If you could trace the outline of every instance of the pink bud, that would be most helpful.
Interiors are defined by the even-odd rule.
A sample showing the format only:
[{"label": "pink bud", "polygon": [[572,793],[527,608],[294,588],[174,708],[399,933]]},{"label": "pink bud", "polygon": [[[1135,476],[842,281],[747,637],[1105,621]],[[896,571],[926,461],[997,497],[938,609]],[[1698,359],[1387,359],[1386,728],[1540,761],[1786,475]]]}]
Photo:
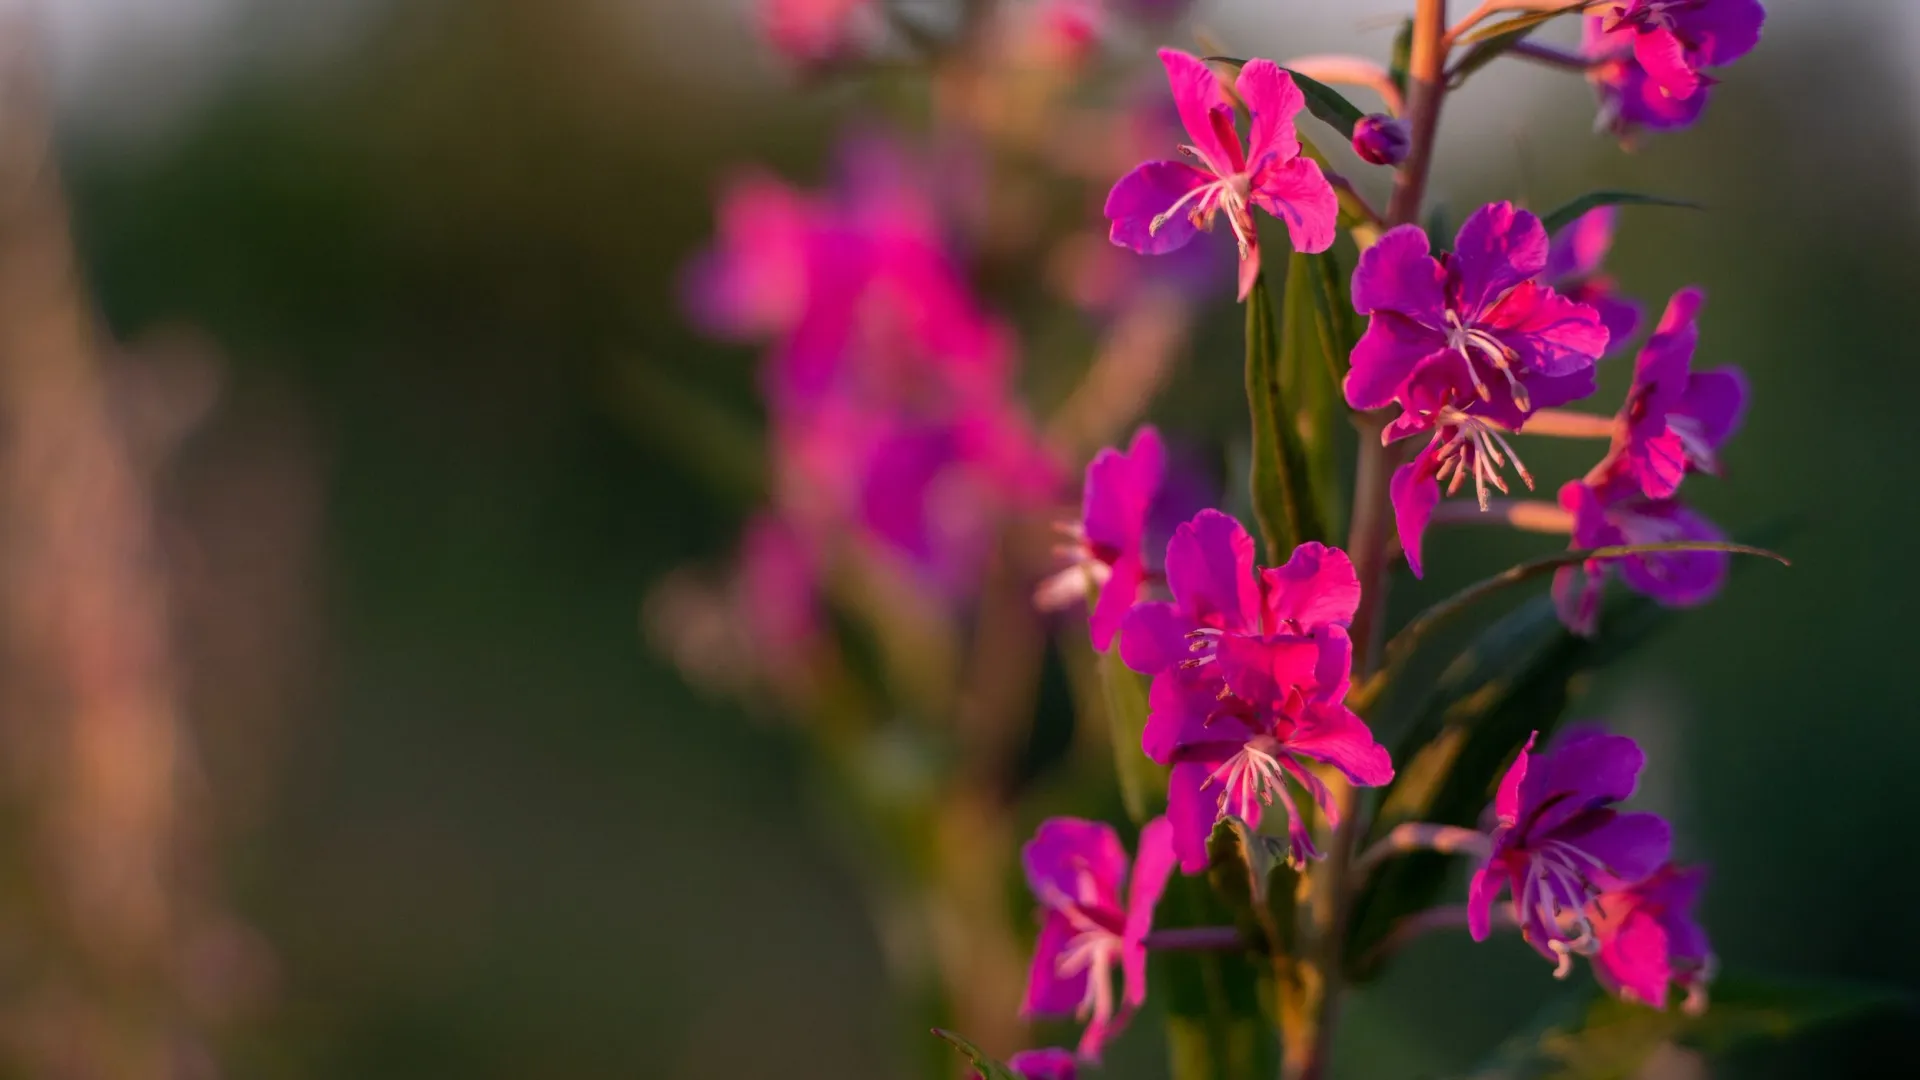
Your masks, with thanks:
[{"label": "pink bud", "polygon": [[1354,150],[1363,160],[1376,165],[1397,165],[1405,158],[1411,142],[1406,123],[1387,115],[1377,113],[1365,116],[1355,123],[1352,142]]}]

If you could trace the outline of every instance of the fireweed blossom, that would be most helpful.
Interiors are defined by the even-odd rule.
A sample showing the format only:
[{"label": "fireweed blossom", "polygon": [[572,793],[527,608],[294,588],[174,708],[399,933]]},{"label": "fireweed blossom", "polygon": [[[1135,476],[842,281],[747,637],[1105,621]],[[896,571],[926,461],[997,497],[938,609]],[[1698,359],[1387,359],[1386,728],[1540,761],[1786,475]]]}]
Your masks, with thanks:
[{"label": "fireweed blossom", "polygon": [[1138,430],[1126,452],[1103,448],[1086,468],[1081,520],[1059,526],[1066,540],[1056,551],[1072,559],[1074,564],[1043,582],[1036,593],[1036,603],[1044,610],[1060,610],[1084,601],[1090,588],[1099,590],[1089,622],[1094,648],[1105,652],[1147,580],[1158,572],[1148,566],[1145,540],[1149,517],[1166,476],[1166,451],[1157,429],[1147,425]]},{"label": "fireweed blossom", "polygon": [[1159,51],[1183,125],[1193,142],[1179,149],[1195,162],[1157,161],[1140,165],[1113,186],[1105,206],[1112,242],[1144,254],[1160,254],[1182,248],[1223,214],[1239,250],[1239,297],[1245,299],[1261,269],[1252,209],[1256,207],[1283,221],[1297,251],[1324,252],[1334,241],[1338,208],[1336,195],[1315,161],[1301,154],[1294,119],[1306,102],[1290,76],[1270,60],[1256,59],[1242,67],[1234,88],[1251,115],[1249,134],[1244,146],[1234,124],[1235,110],[1219,78],[1201,59],[1174,49]]},{"label": "fireweed blossom", "polygon": [[[1127,855],[1115,831],[1105,824],[1074,818],[1053,818],[1043,823],[1021,852],[1028,883],[1040,906],[1041,923],[1022,1011],[1024,1017],[1076,1018],[1087,1023],[1077,1051],[1082,1060],[1097,1062],[1106,1041],[1117,1033],[1146,998],[1147,952],[1143,939],[1151,931],[1154,911],[1174,864],[1167,820],[1161,817],[1144,825],[1129,881]],[[1115,1000],[1114,975],[1121,976],[1121,997]]]},{"label": "fireweed blossom", "polygon": [[[1609,559],[1594,559],[1556,571],[1552,593],[1561,621],[1575,633],[1590,636],[1596,629],[1606,577],[1616,571],[1628,587],[1670,607],[1695,607],[1713,598],[1725,583],[1732,556],[1720,551],[1648,552]],[[1595,486],[1587,481],[1571,481],[1559,491],[1559,505],[1572,516],[1571,550],[1620,545],[1725,540],[1725,533],[1675,499],[1647,499],[1629,477],[1618,477]]]},{"label": "fireweed blossom", "polygon": [[1665,1009],[1671,986],[1678,985],[1686,994],[1684,1009],[1696,1014],[1706,1006],[1706,987],[1712,976],[1715,962],[1707,935],[1692,913],[1707,880],[1706,867],[1681,868],[1668,863],[1642,882],[1598,897],[1589,912],[1599,948],[1591,957],[1596,978],[1611,992],[1622,999]]},{"label": "fireweed blossom", "polygon": [[1552,235],[1542,281],[1567,298],[1594,308],[1609,333],[1609,347],[1617,349],[1625,345],[1639,329],[1642,313],[1639,303],[1619,294],[1615,280],[1603,271],[1603,264],[1612,246],[1619,208],[1608,206],[1589,211]]},{"label": "fireweed blossom", "polygon": [[1302,862],[1318,854],[1292,799],[1288,778],[1307,790],[1331,821],[1338,817],[1325,784],[1306,765],[1310,761],[1333,766],[1359,786],[1379,786],[1393,777],[1391,762],[1364,722],[1342,704],[1350,678],[1352,646],[1346,632],[1359,601],[1360,585],[1346,553],[1315,543],[1301,545],[1282,568],[1255,568],[1253,539],[1234,518],[1207,509],[1176,530],[1166,549],[1166,578],[1173,600],[1140,603],[1126,616],[1121,629],[1121,658],[1132,669],[1152,676],[1142,749],[1154,761],[1171,765],[1168,802],[1174,844],[1184,871],[1195,874],[1206,867],[1205,841],[1215,822],[1230,814],[1257,826],[1264,806],[1279,802],[1288,815],[1292,856]]},{"label": "fireweed blossom", "polygon": [[1515,920],[1529,944],[1557,965],[1556,977],[1569,973],[1573,954],[1594,956],[1602,946],[1593,914],[1596,900],[1645,880],[1667,861],[1671,840],[1668,822],[1652,813],[1622,813],[1612,807],[1632,794],[1645,757],[1632,739],[1588,729],[1570,732],[1545,753],[1533,754],[1531,736],[1503,778],[1496,794],[1489,855],[1469,883],[1468,924],[1474,941],[1484,941],[1491,932],[1493,906],[1503,890],[1511,889]]},{"label": "fireweed blossom", "polygon": [[1078,1061],[1072,1052],[1058,1048],[1043,1048],[1021,1051],[1011,1056],[1006,1063],[1009,1070],[1024,1080],[1076,1080]]},{"label": "fireweed blossom", "polygon": [[872,0],[759,0],[757,12],[759,28],[763,38],[786,60],[800,65],[818,65],[838,59],[848,52],[860,29],[860,23],[871,16]]},{"label": "fireweed blossom", "polygon": [[1362,411],[1398,404],[1402,412],[1382,432],[1383,443],[1432,430],[1427,448],[1392,476],[1391,494],[1402,545],[1415,575],[1421,575],[1421,539],[1442,491],[1455,492],[1471,476],[1483,509],[1492,490],[1509,491],[1500,471],[1510,464],[1530,487],[1532,479],[1505,436],[1519,430],[1533,411],[1583,398],[1594,390],[1593,366],[1610,339],[1598,312],[1535,280],[1548,266],[1549,240],[1538,218],[1503,201],[1479,208],[1460,228],[1453,251],[1433,256],[1426,233],[1416,225],[1398,226],[1362,254],[1353,277],[1353,303],[1370,322],[1354,350],[1344,389],[1348,405]]},{"label": "fireweed blossom", "polygon": [[1672,131],[1690,127],[1703,113],[1713,80],[1700,69],[1730,63],[1756,46],[1765,14],[1757,0],[1636,0],[1606,5],[1584,19],[1581,52],[1589,60],[1588,77],[1601,103],[1594,127],[1628,140],[1639,130]]},{"label": "fireweed blossom", "polygon": [[1649,499],[1670,499],[1690,471],[1719,474],[1718,449],[1736,432],[1743,418],[1747,392],[1745,378],[1737,368],[1727,367],[1701,373],[1689,370],[1698,342],[1697,316],[1705,296],[1699,288],[1685,288],[1673,296],[1655,332],[1637,356],[1634,381],[1616,421],[1609,455],[1587,476],[1587,482],[1598,487],[1617,475],[1630,478]]}]

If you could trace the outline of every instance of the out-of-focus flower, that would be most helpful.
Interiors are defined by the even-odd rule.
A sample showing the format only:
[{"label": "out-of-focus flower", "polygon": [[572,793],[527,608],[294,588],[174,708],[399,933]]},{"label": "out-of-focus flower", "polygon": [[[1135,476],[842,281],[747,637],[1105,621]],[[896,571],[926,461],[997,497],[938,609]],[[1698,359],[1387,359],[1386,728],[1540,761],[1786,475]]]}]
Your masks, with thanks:
[{"label": "out-of-focus flower", "polygon": [[1627,140],[1640,130],[1669,131],[1689,127],[1702,115],[1714,80],[1700,69],[1728,64],[1756,46],[1765,14],[1757,0],[1632,0],[1604,6],[1583,20],[1582,52],[1590,61],[1588,77],[1601,103],[1595,126]]},{"label": "out-of-focus flower", "polygon": [[1073,565],[1048,579],[1036,593],[1036,601],[1043,610],[1059,610],[1084,601],[1090,589],[1098,590],[1089,624],[1094,648],[1104,652],[1151,574],[1157,574],[1157,566],[1149,568],[1145,539],[1148,519],[1166,474],[1166,450],[1155,427],[1141,427],[1125,453],[1109,447],[1098,452],[1086,470],[1081,521],[1062,526],[1068,541],[1062,550],[1074,560]]},{"label": "out-of-focus flower", "polygon": [[1746,55],[1757,45],[1766,14],[1758,0],[1618,0],[1601,6],[1592,16],[1608,34],[1630,35],[1632,55],[1657,94],[1674,99],[1688,99],[1710,80],[1703,69],[1727,65]]},{"label": "out-of-focus flower", "polygon": [[791,332],[801,319],[809,300],[813,233],[822,211],[813,199],[773,177],[753,171],[736,178],[723,189],[718,202],[715,246],[695,259],[683,277],[686,308],[706,332],[733,340],[760,340]]},{"label": "out-of-focus flower", "polygon": [[1370,114],[1355,123],[1352,140],[1353,151],[1363,160],[1373,165],[1394,166],[1404,160],[1411,145],[1411,139],[1407,126],[1403,121],[1384,114]]},{"label": "out-of-focus flower", "polygon": [[[1023,1080],[1076,1080],[1078,1060],[1072,1052],[1059,1048],[1050,1047],[1020,1051],[1007,1060],[1007,1068]],[[976,1071],[973,1076],[978,1079],[981,1075]]]},{"label": "out-of-focus flower", "polygon": [[741,540],[735,583],[736,608],[762,664],[778,672],[797,672],[823,629],[816,560],[797,530],[774,514],[762,514],[749,522]]},{"label": "out-of-focus flower", "polygon": [[1263,806],[1278,801],[1287,809],[1293,854],[1300,861],[1317,854],[1284,782],[1289,777],[1304,787],[1330,816],[1336,815],[1325,786],[1303,761],[1323,762],[1343,771],[1356,785],[1377,786],[1392,778],[1391,762],[1362,720],[1342,705],[1350,677],[1351,643],[1346,631],[1359,602],[1359,582],[1345,553],[1316,544],[1301,545],[1283,568],[1256,569],[1252,539],[1235,519],[1208,509],[1177,529],[1167,547],[1166,574],[1173,601],[1139,603],[1122,622],[1122,659],[1134,670],[1153,675],[1142,750],[1157,763],[1170,764],[1169,815],[1183,869],[1192,874],[1206,868],[1205,840],[1215,822],[1229,813],[1257,826]]},{"label": "out-of-focus flower", "polygon": [[766,41],[787,61],[801,65],[818,65],[842,58],[858,38],[861,23],[871,16],[872,0],[758,0],[757,18],[759,30]]},{"label": "out-of-focus flower", "polygon": [[1219,78],[1199,57],[1167,48],[1160,51],[1182,121],[1193,143],[1180,149],[1197,163],[1152,161],[1135,168],[1114,186],[1105,205],[1113,242],[1144,254],[1162,254],[1187,245],[1198,231],[1210,229],[1216,215],[1223,213],[1240,249],[1239,294],[1244,300],[1261,268],[1251,208],[1257,207],[1285,222],[1295,249],[1311,252],[1325,251],[1333,242],[1338,209],[1335,193],[1316,162],[1301,155],[1293,119],[1304,106],[1304,97],[1288,74],[1268,59],[1253,60],[1242,68],[1234,87],[1252,116],[1245,148],[1234,124],[1234,108]]},{"label": "out-of-focus flower", "polygon": [[1542,274],[1543,282],[1570,299],[1594,308],[1609,332],[1609,346],[1615,350],[1623,346],[1634,336],[1640,324],[1641,308],[1638,303],[1619,294],[1615,280],[1603,272],[1602,266],[1612,246],[1618,213],[1618,207],[1604,206],[1587,212],[1554,234],[1550,242],[1547,265]]},{"label": "out-of-focus flower", "polygon": [[1705,295],[1699,288],[1688,288],[1674,294],[1655,333],[1642,348],[1636,361],[1635,379],[1616,421],[1610,454],[1587,476],[1587,483],[1599,488],[1618,476],[1630,478],[1649,499],[1672,498],[1689,470],[1718,474],[1718,450],[1737,429],[1743,417],[1747,393],[1743,374],[1731,367],[1696,373],[1689,370],[1698,341],[1697,316]]},{"label": "out-of-focus flower", "polygon": [[[1105,1042],[1116,1034],[1146,998],[1146,935],[1151,931],[1154,911],[1174,863],[1167,819],[1158,817],[1143,828],[1129,881],[1127,853],[1113,829],[1102,823],[1074,818],[1053,818],[1043,823],[1021,852],[1029,886],[1040,905],[1041,924],[1021,1013],[1027,1017],[1077,1018],[1087,1023],[1077,1051],[1081,1059],[1098,1062]],[[1114,975],[1122,977],[1121,997],[1115,1002]]]},{"label": "out-of-focus flower", "polygon": [[1433,437],[1415,461],[1399,467],[1391,489],[1403,548],[1415,573],[1419,575],[1422,532],[1442,489],[1456,491],[1470,474],[1484,508],[1490,488],[1508,490],[1499,472],[1509,461],[1531,487],[1531,480],[1504,435],[1519,430],[1533,410],[1584,398],[1594,390],[1593,364],[1606,348],[1609,333],[1595,311],[1534,280],[1547,266],[1549,241],[1537,217],[1503,202],[1481,207],[1461,226],[1453,251],[1434,257],[1424,230],[1410,224],[1392,229],[1362,255],[1353,277],[1353,302],[1370,324],[1354,350],[1344,389],[1347,403],[1358,410],[1398,404],[1402,411],[1381,433],[1384,443],[1431,429]]},{"label": "out-of-focus flower", "polygon": [[1625,1000],[1665,1009],[1671,985],[1677,984],[1687,993],[1685,1008],[1692,1013],[1704,1008],[1714,961],[1708,937],[1692,913],[1707,879],[1706,867],[1679,868],[1670,862],[1640,883],[1601,895],[1592,903],[1589,914],[1599,946],[1591,961],[1597,978],[1610,991]]},{"label": "out-of-focus flower", "polygon": [[1613,805],[1631,796],[1645,757],[1632,739],[1588,729],[1568,732],[1553,748],[1535,755],[1531,736],[1500,783],[1496,796],[1490,854],[1471,879],[1468,904],[1469,928],[1474,941],[1486,940],[1491,930],[1493,906],[1503,890],[1511,889],[1515,919],[1528,943],[1557,965],[1556,975],[1563,978],[1571,968],[1571,955],[1594,955],[1601,946],[1591,914],[1596,899],[1643,881],[1667,861],[1671,840],[1668,822],[1652,813],[1621,813]]},{"label": "out-of-focus flower", "polygon": [[[1574,632],[1590,636],[1596,627],[1606,576],[1615,570],[1629,587],[1671,607],[1697,606],[1713,598],[1725,583],[1731,555],[1718,551],[1645,552],[1612,559],[1595,559],[1556,571],[1552,592],[1561,620]],[[1623,476],[1594,487],[1586,481],[1571,481],[1559,491],[1559,505],[1573,516],[1571,547],[1576,550],[1617,545],[1725,540],[1725,535],[1715,525],[1674,499],[1647,499],[1630,477]]]}]

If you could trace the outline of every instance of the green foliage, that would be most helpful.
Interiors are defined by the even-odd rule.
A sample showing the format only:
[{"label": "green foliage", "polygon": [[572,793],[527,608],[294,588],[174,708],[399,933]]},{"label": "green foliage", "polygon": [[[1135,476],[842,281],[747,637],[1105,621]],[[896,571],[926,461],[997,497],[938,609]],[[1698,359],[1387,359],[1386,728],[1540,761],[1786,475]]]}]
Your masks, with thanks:
[{"label": "green foliage", "polygon": [[1020,1076],[965,1038],[951,1031],[935,1027],[931,1033],[951,1044],[971,1061],[981,1080],[1020,1080]]},{"label": "green foliage", "polygon": [[1542,224],[1550,234],[1570,224],[1589,211],[1604,206],[1633,205],[1648,205],[1700,210],[1705,208],[1693,202],[1665,197],[1618,190],[1601,190],[1587,193],[1541,216]]},{"label": "green foliage", "polygon": [[1288,955],[1294,950],[1296,901],[1301,876],[1288,860],[1288,841],[1258,834],[1238,818],[1228,817],[1216,823],[1208,842],[1209,865],[1208,878],[1218,896],[1234,911],[1235,923],[1247,940],[1262,942],[1272,955]]},{"label": "green foliage", "polygon": [[1698,1016],[1673,1007],[1663,1011],[1620,1001],[1591,986],[1554,1002],[1527,1032],[1508,1041],[1487,1063],[1469,1075],[1472,1080],[1632,1080],[1662,1048],[1673,1047],[1714,1055],[1803,1034],[1812,1029],[1890,1008],[1912,1005],[1905,997],[1887,989],[1857,985],[1790,983],[1723,978],[1713,983],[1711,1005]]},{"label": "green foliage", "polygon": [[1332,251],[1321,254],[1292,253],[1282,301],[1280,375],[1282,399],[1291,407],[1290,417],[1305,457],[1311,493],[1318,518],[1334,531],[1345,514],[1340,471],[1339,441],[1345,428],[1345,410],[1340,388],[1348,357],[1357,338],[1347,294],[1346,280]]},{"label": "green foliage", "polygon": [[[1276,1039],[1262,1006],[1262,966],[1250,952],[1152,952],[1149,979],[1155,997],[1166,1003],[1171,1080],[1269,1080],[1276,1073]],[[1156,913],[1156,929],[1221,925],[1233,919],[1233,911],[1216,895],[1205,877],[1174,875]]]},{"label": "green foliage", "polygon": [[1140,746],[1148,712],[1148,702],[1144,677],[1128,669],[1122,661],[1117,642],[1098,659],[1101,683],[1120,789],[1129,815],[1136,824],[1143,824],[1164,810],[1168,770],[1146,757]]},{"label": "green foliage", "polygon": [[1598,0],[1580,0],[1564,7],[1528,13],[1477,29],[1461,38],[1458,44],[1468,46],[1467,52],[1449,73],[1449,84],[1456,88],[1471,74],[1512,49],[1542,25],[1563,15],[1582,12]]},{"label": "green foliage", "polygon": [[1307,108],[1317,118],[1336,130],[1345,138],[1352,140],[1354,127],[1366,114],[1336,90],[1319,81],[1291,69],[1286,69],[1304,95]]},{"label": "green foliage", "polygon": [[1284,349],[1263,273],[1246,299],[1246,387],[1253,433],[1251,483],[1253,508],[1269,560],[1278,563],[1299,543],[1326,539],[1328,532],[1313,492],[1312,470],[1283,387]]}]

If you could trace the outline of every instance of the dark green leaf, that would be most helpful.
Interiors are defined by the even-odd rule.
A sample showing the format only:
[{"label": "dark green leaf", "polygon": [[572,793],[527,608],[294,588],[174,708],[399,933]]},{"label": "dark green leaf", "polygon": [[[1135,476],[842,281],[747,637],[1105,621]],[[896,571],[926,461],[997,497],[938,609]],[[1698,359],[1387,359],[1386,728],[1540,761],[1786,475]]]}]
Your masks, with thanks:
[{"label": "dark green leaf", "polygon": [[[1150,956],[1150,986],[1166,1010],[1172,1080],[1270,1080],[1276,1071],[1276,1043],[1263,1008],[1260,984],[1266,967],[1261,957],[1243,952],[1184,952],[1155,950]],[[1234,917],[1203,876],[1174,875],[1156,912],[1156,929],[1223,925]]]},{"label": "dark green leaf", "polygon": [[1837,984],[1797,984],[1724,977],[1713,984],[1710,1007],[1697,1017],[1675,1007],[1662,1011],[1620,1001],[1591,986],[1557,999],[1525,1033],[1507,1041],[1490,1061],[1470,1074],[1475,1080],[1623,1080],[1641,1075],[1649,1060],[1668,1044],[1716,1056],[1746,1046],[1791,1038],[1822,1026],[1913,1003],[1907,996],[1887,988]]},{"label": "dark green leaf", "polygon": [[1308,110],[1316,117],[1340,133],[1345,138],[1351,141],[1355,126],[1366,114],[1336,90],[1312,78],[1286,68],[1303,94]]},{"label": "dark green leaf", "polygon": [[1127,668],[1120,658],[1119,644],[1115,642],[1098,660],[1110,735],[1121,792],[1130,817],[1137,824],[1143,824],[1164,810],[1168,770],[1146,757],[1140,746],[1148,711],[1147,695],[1143,677]]},{"label": "dark green leaf", "polygon": [[1318,518],[1331,529],[1344,517],[1343,490],[1340,480],[1339,439],[1349,427],[1339,388],[1353,340],[1352,323],[1343,313],[1347,303],[1333,253],[1311,254],[1292,253],[1282,301],[1280,377],[1283,399],[1292,407],[1290,418],[1307,461],[1307,469]]},{"label": "dark green leaf", "polygon": [[1514,48],[1543,24],[1562,15],[1575,13],[1592,6],[1598,0],[1585,0],[1556,9],[1526,14],[1481,28],[1463,38],[1458,44],[1468,46],[1466,53],[1447,73],[1450,88],[1459,88],[1468,76]]},{"label": "dark green leaf", "polygon": [[1218,896],[1234,912],[1235,922],[1246,939],[1263,941],[1269,953],[1278,956],[1290,955],[1294,943],[1296,894],[1300,878],[1296,868],[1288,863],[1288,841],[1258,834],[1237,818],[1227,817],[1216,823],[1208,842],[1209,863],[1208,878]]},{"label": "dark green leaf", "polygon": [[1591,210],[1604,206],[1629,205],[1650,205],[1700,210],[1704,208],[1698,204],[1688,201],[1624,191],[1604,190],[1585,194],[1541,217],[1542,224],[1549,233],[1557,232]]},{"label": "dark green leaf", "polygon": [[[1765,549],[1741,544],[1715,541],[1682,541],[1651,544],[1623,545],[1566,552],[1519,564],[1468,587],[1422,613],[1409,622],[1387,645],[1382,670],[1375,676],[1376,684],[1383,684],[1394,676],[1426,635],[1479,602],[1511,588],[1566,566],[1578,565],[1591,559],[1606,559],[1665,552],[1721,552],[1762,556],[1786,565],[1791,565],[1785,557]],[[1363,699],[1371,698],[1376,689],[1362,691]]]},{"label": "dark green leaf", "polygon": [[1246,301],[1246,388],[1252,424],[1251,492],[1255,516],[1266,545],[1268,559],[1278,565],[1299,543],[1327,538],[1326,528],[1312,493],[1311,469],[1282,386],[1282,345],[1264,275],[1256,281]]},{"label": "dark green leaf", "polygon": [[951,1044],[962,1054],[970,1059],[975,1070],[983,1080],[1022,1080],[1008,1067],[984,1052],[969,1040],[949,1030],[934,1028],[931,1033]]},{"label": "dark green leaf", "polygon": [[1390,54],[1389,77],[1403,98],[1407,94],[1408,76],[1415,21],[1409,17],[1402,22],[1393,42]]}]

